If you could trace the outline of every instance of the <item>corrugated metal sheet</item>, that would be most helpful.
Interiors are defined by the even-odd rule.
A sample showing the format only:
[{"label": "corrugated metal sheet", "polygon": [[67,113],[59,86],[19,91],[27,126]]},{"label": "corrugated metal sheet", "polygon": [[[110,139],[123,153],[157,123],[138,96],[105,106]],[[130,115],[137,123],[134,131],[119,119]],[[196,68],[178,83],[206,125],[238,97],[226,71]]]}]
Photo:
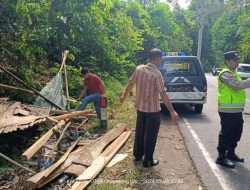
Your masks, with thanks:
[{"label": "corrugated metal sheet", "polygon": [[48,116],[49,110],[41,108],[32,107],[25,105],[24,105],[19,102],[9,103],[11,102],[0,102],[0,134],[13,132],[16,131],[20,130],[24,130],[35,125],[43,122],[46,121],[46,117]]}]

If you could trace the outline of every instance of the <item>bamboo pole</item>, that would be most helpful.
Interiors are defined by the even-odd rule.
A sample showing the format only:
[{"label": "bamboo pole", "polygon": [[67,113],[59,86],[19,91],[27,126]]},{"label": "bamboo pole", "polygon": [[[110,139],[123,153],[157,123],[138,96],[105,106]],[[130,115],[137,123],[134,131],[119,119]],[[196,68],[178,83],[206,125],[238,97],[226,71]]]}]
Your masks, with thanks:
[{"label": "bamboo pole", "polygon": [[60,135],[60,136],[57,141],[55,146],[55,150],[58,150],[58,147],[65,134],[66,130],[68,129],[71,124],[71,122],[70,122],[68,123],[67,123],[62,132]]},{"label": "bamboo pole", "polygon": [[49,103],[59,109],[64,110],[62,109],[65,109],[60,106],[56,104],[46,97],[42,95],[39,91],[27,84],[21,79],[9,71],[4,68],[4,67],[0,65],[0,69],[13,78],[24,86],[32,91],[37,95],[41,97]]},{"label": "bamboo pole", "polygon": [[[67,101],[69,98],[69,93],[68,82],[67,75],[66,60],[67,56],[69,52],[67,49],[64,53],[63,61],[64,65],[64,73],[65,81],[66,95]],[[68,104],[67,103],[67,108],[70,109],[70,105]]]},{"label": "bamboo pole", "polygon": [[1,87],[14,90],[18,90],[32,94],[35,94],[33,91],[22,88],[9,85],[7,85],[0,83],[0,87]]},{"label": "bamboo pole", "polygon": [[36,172],[24,166],[23,166],[14,160],[1,153],[0,152],[0,157],[1,157],[5,159],[15,165],[27,171],[32,173],[33,174],[37,173]]}]

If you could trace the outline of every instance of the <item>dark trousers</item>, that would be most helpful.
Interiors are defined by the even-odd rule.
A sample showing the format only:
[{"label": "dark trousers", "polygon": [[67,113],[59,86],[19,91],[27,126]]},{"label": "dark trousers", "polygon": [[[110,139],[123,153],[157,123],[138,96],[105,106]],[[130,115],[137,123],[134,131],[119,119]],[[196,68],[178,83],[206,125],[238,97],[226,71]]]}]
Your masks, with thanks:
[{"label": "dark trousers", "polygon": [[238,140],[239,142],[242,134],[244,120],[243,119],[242,113],[225,113],[219,112],[219,114],[221,121],[221,130],[219,136],[219,141],[218,146],[217,148],[219,153],[224,153],[227,151],[234,151],[237,146]]},{"label": "dark trousers", "polygon": [[138,111],[137,114],[137,119],[135,136],[134,149],[134,154],[135,158],[140,159],[141,159],[143,155],[145,161],[149,161],[153,160],[153,155],[155,148],[156,143],[160,125],[160,112],[152,113],[147,113]]}]

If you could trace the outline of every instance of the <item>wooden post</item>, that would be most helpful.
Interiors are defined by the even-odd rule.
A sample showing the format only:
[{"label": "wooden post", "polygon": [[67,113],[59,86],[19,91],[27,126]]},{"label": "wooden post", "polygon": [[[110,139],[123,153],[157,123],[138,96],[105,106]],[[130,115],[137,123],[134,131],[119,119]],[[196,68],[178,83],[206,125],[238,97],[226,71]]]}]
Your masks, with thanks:
[{"label": "wooden post", "polygon": [[[64,73],[65,81],[66,95],[67,100],[69,99],[69,94],[68,83],[67,74],[66,63],[66,59],[69,52],[69,51],[66,50],[64,54]],[[68,109],[69,111],[70,107],[70,103],[69,105],[67,101],[67,110]]]},{"label": "wooden post", "polygon": [[68,83],[67,76],[66,61],[69,51],[67,50],[65,50],[63,54],[63,58],[61,66],[59,70],[59,72],[62,72],[63,68],[64,70],[65,86],[66,91],[67,107],[68,111],[70,108],[68,102],[69,96]]}]

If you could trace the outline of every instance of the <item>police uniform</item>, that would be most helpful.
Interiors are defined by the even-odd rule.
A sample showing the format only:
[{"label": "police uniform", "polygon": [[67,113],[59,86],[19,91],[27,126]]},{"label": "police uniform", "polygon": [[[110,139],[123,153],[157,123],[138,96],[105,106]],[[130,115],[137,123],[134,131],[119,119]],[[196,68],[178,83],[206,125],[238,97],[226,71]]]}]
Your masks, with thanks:
[{"label": "police uniform", "polygon": [[[235,152],[237,145],[241,138],[244,120],[243,119],[242,112],[243,112],[246,100],[246,95],[245,88],[250,88],[250,80],[243,81],[239,75],[236,71],[226,67],[219,73],[218,80],[218,109],[221,122],[221,129],[219,135],[218,146],[217,148],[219,155],[216,161],[216,163],[226,167],[232,168],[236,167],[235,166],[234,162],[244,162],[244,159],[238,157]],[[238,62],[239,58],[239,53],[235,51],[225,52],[224,57],[226,61],[234,60]]]}]

